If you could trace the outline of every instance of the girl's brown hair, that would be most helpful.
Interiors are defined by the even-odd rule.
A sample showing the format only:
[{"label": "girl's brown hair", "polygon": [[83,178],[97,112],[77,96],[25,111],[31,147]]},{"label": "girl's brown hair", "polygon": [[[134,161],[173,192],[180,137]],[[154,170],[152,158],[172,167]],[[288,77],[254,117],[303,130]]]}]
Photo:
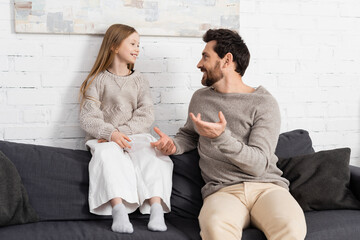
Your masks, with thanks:
[{"label": "girl's brown hair", "polygon": [[[95,62],[90,72],[82,84],[80,88],[80,106],[81,108],[85,99],[90,99],[90,97],[86,96],[86,92],[89,87],[98,74],[103,71],[107,69],[112,63],[114,59],[115,54],[115,50],[120,46],[123,40],[136,31],[133,27],[121,24],[112,24],[107,30],[105,34],[98,54]],[[128,64],[128,69],[133,70],[134,64]]]}]

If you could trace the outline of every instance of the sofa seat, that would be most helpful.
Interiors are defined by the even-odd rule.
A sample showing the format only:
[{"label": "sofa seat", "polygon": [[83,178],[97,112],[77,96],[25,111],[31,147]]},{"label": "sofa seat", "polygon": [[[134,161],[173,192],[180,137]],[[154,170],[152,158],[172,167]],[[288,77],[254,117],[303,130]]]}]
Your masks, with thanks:
[{"label": "sofa seat", "polygon": [[[360,215],[358,210],[327,210],[325,211],[316,211],[306,212],[305,214],[307,225],[307,235],[305,240],[335,240],[360,239]],[[197,219],[193,219],[178,217],[168,217],[166,222],[177,226],[182,232],[187,233],[188,237],[187,239],[196,240],[201,240],[199,233],[199,228]],[[257,229],[251,227],[244,230],[243,233],[242,240],[266,240],[265,235]]]},{"label": "sofa seat", "polygon": [[13,240],[70,240],[127,240],[136,239],[159,240],[186,240],[190,238],[171,224],[172,223],[167,222],[168,231],[164,232],[152,232],[147,229],[148,218],[135,218],[137,219],[130,219],[134,226],[134,233],[130,234],[119,234],[121,233],[114,234],[110,228],[112,220],[90,220],[68,221],[70,220],[62,221],[49,221],[41,222],[10,226],[0,228],[0,239]]},{"label": "sofa seat", "polygon": [[307,234],[306,240],[316,240],[325,239],[329,240],[352,239],[360,239],[360,215],[358,210],[328,210],[326,211],[313,211],[305,213],[308,233]]},{"label": "sofa seat", "polygon": [[[103,220],[73,221],[50,221],[11,226],[4,227],[0,228],[0,238],[10,240],[26,240],[30,239],[39,240],[45,239],[62,240],[72,239],[77,240],[119,240],[136,239],[159,240],[201,240],[199,233],[199,227],[197,219],[179,217],[172,214],[166,214],[166,220],[168,231],[164,232],[151,232],[147,230],[148,216],[136,216],[130,218],[135,230],[133,234],[114,234],[110,228],[112,219]],[[308,230],[307,235],[305,240],[319,240],[360,239],[360,215],[358,210],[329,210],[327,211],[314,211],[305,213]],[[261,240],[267,240],[262,232],[254,228],[249,228],[244,230],[242,240],[248,240],[252,239]]]},{"label": "sofa seat", "polygon": [[[360,239],[360,215],[358,210],[327,210],[325,211],[316,211],[306,212],[305,214],[307,225],[307,235],[305,240],[331,240]],[[244,230],[242,240],[256,239],[257,240],[267,240],[263,233],[258,230],[253,228]]]}]

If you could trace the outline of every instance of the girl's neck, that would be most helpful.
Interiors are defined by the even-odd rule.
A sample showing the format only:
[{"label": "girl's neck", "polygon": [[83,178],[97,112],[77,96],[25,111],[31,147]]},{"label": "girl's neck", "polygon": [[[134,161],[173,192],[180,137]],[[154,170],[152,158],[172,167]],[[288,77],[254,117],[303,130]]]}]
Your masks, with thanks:
[{"label": "girl's neck", "polygon": [[127,65],[123,65],[119,66],[119,65],[115,67],[114,65],[111,65],[107,70],[112,73],[119,76],[126,76],[131,74],[131,70],[127,68]]}]

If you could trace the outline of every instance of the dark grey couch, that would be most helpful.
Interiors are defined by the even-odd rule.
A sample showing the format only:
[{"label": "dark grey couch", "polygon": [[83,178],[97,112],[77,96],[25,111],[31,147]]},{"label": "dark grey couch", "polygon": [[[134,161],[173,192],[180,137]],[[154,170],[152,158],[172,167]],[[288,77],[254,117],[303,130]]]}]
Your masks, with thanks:
[{"label": "dark grey couch", "polygon": [[[151,232],[147,230],[148,216],[136,212],[130,215],[134,228],[134,234],[120,234],[112,232],[110,228],[112,221],[110,217],[101,217],[89,213],[87,200],[88,188],[88,164],[91,157],[88,151],[75,150],[0,141],[0,149],[16,166],[29,197],[30,203],[40,217],[40,222],[0,227],[0,239],[8,240],[51,239],[82,239],[86,240],[97,239],[126,239],[161,240],[200,239],[197,217],[201,207],[202,201],[200,192],[203,182],[198,165],[198,155],[196,150],[177,156],[171,156],[174,162],[173,189],[171,200],[172,212],[166,215],[166,222],[169,230],[165,232]],[[306,240],[337,240],[360,239],[360,210],[327,210],[325,211],[311,211],[305,213],[308,230]],[[306,130],[297,130],[280,134],[276,152],[277,156],[286,157],[308,154],[314,152],[310,138]],[[351,181],[350,186],[356,197],[360,199],[360,168],[351,166]],[[266,239],[262,232],[254,228],[250,228],[243,231],[243,240],[257,240]]]}]

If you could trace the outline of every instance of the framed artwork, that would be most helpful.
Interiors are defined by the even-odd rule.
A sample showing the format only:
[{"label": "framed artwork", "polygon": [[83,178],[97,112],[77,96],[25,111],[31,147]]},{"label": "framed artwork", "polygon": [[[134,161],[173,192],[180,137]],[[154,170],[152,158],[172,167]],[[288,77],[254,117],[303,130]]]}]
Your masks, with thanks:
[{"label": "framed artwork", "polygon": [[15,31],[19,33],[44,33],[67,34],[103,34],[109,26],[115,23],[120,23],[129,25],[135,27],[141,35],[164,36],[192,36],[190,37],[202,36],[204,32],[210,28],[227,28],[235,30],[239,30],[239,0],[63,0],[59,1],[55,0],[32,0],[26,1],[14,0],[15,20]]}]

